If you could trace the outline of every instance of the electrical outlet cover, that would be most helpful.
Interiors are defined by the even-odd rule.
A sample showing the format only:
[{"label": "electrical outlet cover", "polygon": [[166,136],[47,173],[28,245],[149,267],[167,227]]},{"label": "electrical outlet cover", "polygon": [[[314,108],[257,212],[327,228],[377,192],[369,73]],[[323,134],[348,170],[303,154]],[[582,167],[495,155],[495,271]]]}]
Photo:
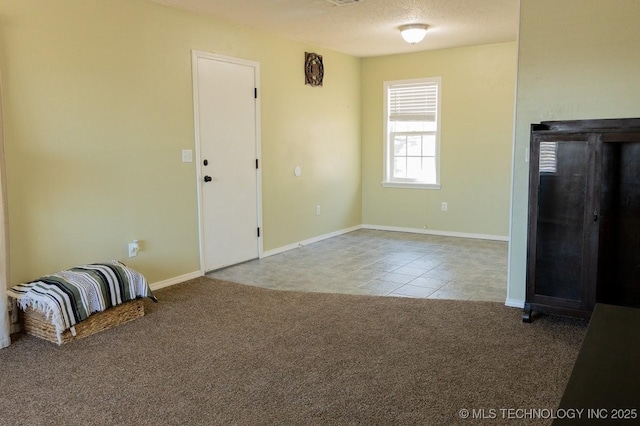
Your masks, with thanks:
[{"label": "electrical outlet cover", "polygon": [[134,243],[129,243],[128,248],[128,253],[129,257],[136,257],[138,253],[138,245]]}]

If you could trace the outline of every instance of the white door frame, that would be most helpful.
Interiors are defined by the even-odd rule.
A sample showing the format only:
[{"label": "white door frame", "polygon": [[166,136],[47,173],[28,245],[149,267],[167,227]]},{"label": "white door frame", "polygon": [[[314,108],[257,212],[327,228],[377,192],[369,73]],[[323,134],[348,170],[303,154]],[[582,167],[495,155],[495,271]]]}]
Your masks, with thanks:
[{"label": "white door frame", "polygon": [[[194,111],[194,120],[196,176],[198,207],[200,274],[205,275],[205,251],[203,214],[202,187],[203,176],[201,170],[200,136],[199,131],[200,127],[199,122],[199,90],[197,62],[201,58],[247,66],[254,68],[255,76],[255,85],[258,95],[260,94],[260,63],[258,62],[195,50],[192,50],[192,76]],[[260,234],[258,238],[258,258],[263,258],[263,237],[262,214],[262,181],[261,172],[262,168],[261,151],[261,121],[260,98],[259,95],[256,100],[255,109],[255,124],[256,158],[259,162],[259,166],[256,171],[256,185],[257,189],[256,197],[258,226],[260,230]]]}]

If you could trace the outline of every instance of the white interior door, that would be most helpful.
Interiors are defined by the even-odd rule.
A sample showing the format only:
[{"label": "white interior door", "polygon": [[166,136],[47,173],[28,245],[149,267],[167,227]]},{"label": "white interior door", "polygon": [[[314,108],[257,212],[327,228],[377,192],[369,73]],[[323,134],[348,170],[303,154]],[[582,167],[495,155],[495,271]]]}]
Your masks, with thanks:
[{"label": "white interior door", "polygon": [[194,85],[198,147],[197,159],[199,163],[201,256],[204,272],[210,271],[259,257],[260,252],[259,221],[259,178],[258,163],[259,153],[257,135],[257,63],[239,60],[194,51]]}]

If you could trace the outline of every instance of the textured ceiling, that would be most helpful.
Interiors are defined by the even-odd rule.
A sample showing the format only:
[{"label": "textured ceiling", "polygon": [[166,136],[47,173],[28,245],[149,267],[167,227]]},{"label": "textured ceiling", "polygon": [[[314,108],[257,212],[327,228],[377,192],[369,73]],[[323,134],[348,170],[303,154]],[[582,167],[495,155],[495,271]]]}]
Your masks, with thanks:
[{"label": "textured ceiling", "polygon": [[[212,16],[225,21],[246,25],[258,29],[277,33],[288,38],[356,56],[365,57],[510,41],[515,40],[518,26],[518,0],[364,0],[338,6],[327,0],[150,0],[155,2]],[[424,23],[430,26],[424,41],[415,45],[409,45],[400,38],[398,26],[412,23]]]}]

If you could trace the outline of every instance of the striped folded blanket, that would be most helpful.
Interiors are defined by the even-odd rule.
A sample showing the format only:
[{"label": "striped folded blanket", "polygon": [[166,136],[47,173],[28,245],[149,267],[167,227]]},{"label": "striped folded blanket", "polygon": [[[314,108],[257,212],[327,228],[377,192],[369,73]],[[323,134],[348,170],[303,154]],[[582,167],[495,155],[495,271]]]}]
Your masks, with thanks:
[{"label": "striped folded blanket", "polygon": [[75,325],[87,318],[93,313],[103,311],[109,308],[140,297],[148,297],[156,301],[143,275],[127,267],[119,261],[113,260],[107,262],[79,266],[50,275],[44,276],[32,282],[16,285],[7,291],[9,296],[17,299],[18,304],[23,310],[30,307],[45,314],[55,327],[59,342],[61,342],[61,334],[68,328],[75,337]]}]

